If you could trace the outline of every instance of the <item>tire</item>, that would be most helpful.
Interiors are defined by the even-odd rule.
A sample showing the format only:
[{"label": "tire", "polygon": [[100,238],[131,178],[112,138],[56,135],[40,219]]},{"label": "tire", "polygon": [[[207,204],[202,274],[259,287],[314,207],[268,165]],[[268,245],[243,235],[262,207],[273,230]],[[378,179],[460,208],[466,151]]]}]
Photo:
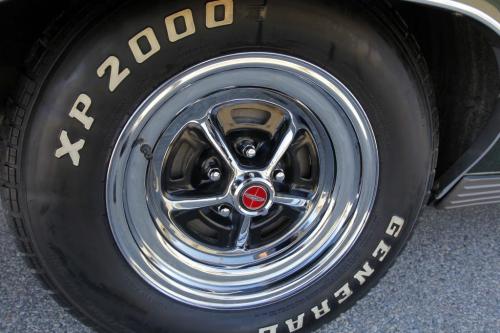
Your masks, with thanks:
[{"label": "tire", "polygon": [[[218,6],[213,21],[208,22],[206,2],[182,1],[129,2],[109,9],[103,6],[67,16],[63,25],[49,30],[57,32],[40,43],[35,61],[11,106],[4,129],[3,175],[5,180],[3,199],[21,248],[29,264],[59,300],[82,321],[98,330],[124,332],[272,332],[310,331],[331,320],[350,307],[382,277],[408,239],[432,183],[437,152],[436,115],[427,69],[415,43],[396,13],[387,5],[378,1],[338,2],[266,1],[234,1],[233,18],[218,13],[229,8]],[[359,219],[360,231],[353,234],[352,242],[333,265],[296,291],[271,302],[264,300],[257,305],[196,304],[161,288],[137,270],[137,263],[127,256],[110,208],[109,180],[119,144],[136,111],[167,82],[209,61],[233,58],[246,53],[306,66],[339,83],[338,89],[352,93],[364,115],[375,140],[377,161],[370,160],[377,174],[374,194],[366,205],[366,220],[351,215],[345,223]],[[134,55],[128,41],[149,26],[159,42],[144,46],[142,38]],[[167,34],[164,17],[186,10],[185,19],[171,23],[180,33]],[[331,120],[315,114],[324,128],[332,127]],[[141,150],[147,160],[151,155],[150,146],[142,145]],[[108,58],[109,66],[98,69]],[[192,14],[194,30],[188,22]],[[227,5],[232,1],[215,1]],[[321,141],[320,148],[329,144]],[[184,30],[177,26],[187,24]]]}]

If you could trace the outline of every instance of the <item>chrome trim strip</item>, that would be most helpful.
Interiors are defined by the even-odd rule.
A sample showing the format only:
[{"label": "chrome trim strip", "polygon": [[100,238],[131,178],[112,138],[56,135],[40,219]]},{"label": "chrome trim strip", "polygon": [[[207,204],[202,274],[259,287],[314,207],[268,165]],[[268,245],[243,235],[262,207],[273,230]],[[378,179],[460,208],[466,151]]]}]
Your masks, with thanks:
[{"label": "chrome trim strip", "polygon": [[460,180],[460,181],[446,197],[439,203],[438,208],[451,209],[472,206],[488,204],[500,203],[500,174],[484,176],[466,176]]},{"label": "chrome trim strip", "polygon": [[481,22],[487,26],[500,36],[500,6],[497,1],[479,0],[401,0],[403,1],[416,3],[455,11],[461,13]]},{"label": "chrome trim strip", "polygon": [[[453,180],[448,183],[443,180],[442,183],[447,185],[443,188],[438,191],[440,192],[435,195],[435,200],[439,200],[446,196],[459,181],[463,179],[473,167],[479,163],[491,150],[497,142],[500,142],[500,132],[496,137],[486,149],[479,154],[476,159],[457,176],[455,176]],[[447,174],[440,178],[442,179],[446,179]],[[468,157],[466,153],[461,158]],[[453,172],[452,168],[449,169]]]}]

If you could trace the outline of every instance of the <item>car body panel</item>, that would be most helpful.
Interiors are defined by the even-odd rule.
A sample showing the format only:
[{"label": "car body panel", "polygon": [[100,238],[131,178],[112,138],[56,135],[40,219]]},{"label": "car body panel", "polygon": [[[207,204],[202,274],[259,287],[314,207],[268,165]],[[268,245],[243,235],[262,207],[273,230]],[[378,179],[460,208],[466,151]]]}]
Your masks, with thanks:
[{"label": "car body panel", "polygon": [[[492,113],[488,124],[473,144],[438,180],[435,185],[434,201],[437,207],[449,209],[488,203],[496,203],[500,201],[500,98],[495,109]],[[470,17],[483,24],[500,37],[500,0],[401,0],[408,2],[431,6],[453,11]],[[497,42],[492,45],[496,54],[498,67],[500,70],[500,48]],[[484,185],[474,186],[475,182],[479,182]]]},{"label": "car body panel", "polygon": [[498,35],[500,35],[500,0],[401,0],[403,1],[416,3],[426,5],[437,7],[457,12],[471,17],[487,26]]},{"label": "car body panel", "polygon": [[500,137],[497,142],[481,161],[471,169],[470,173],[500,173]]}]

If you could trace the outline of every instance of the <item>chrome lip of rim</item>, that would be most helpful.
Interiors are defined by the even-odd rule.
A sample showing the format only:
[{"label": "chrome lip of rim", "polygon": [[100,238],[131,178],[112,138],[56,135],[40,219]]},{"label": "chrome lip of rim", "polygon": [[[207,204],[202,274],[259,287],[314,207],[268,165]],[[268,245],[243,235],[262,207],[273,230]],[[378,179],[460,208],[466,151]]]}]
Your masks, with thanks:
[{"label": "chrome lip of rim", "polygon": [[[294,294],[329,271],[349,250],[361,232],[369,215],[374,201],[378,179],[378,156],[375,138],[366,115],[361,106],[345,86],[330,74],[318,67],[299,59],[281,54],[257,52],[235,54],[209,60],[193,67],[169,80],[144,101],[127,123],[116,144],[108,171],[106,197],[108,214],[112,231],[119,248],[128,262],[142,278],[158,290],[171,297],[185,303],[212,309],[247,308],[272,303]],[[172,230],[157,230],[148,223],[128,223],[139,219],[138,212],[144,209],[145,202],[137,202],[141,197],[123,188],[137,188],[146,193],[145,182],[138,177],[130,177],[131,164],[135,170],[147,170],[148,162],[133,149],[144,128],[148,125],[148,136],[139,138],[149,142],[151,138],[160,136],[164,127],[177,115],[172,112],[163,112],[160,118],[155,112],[167,103],[172,110],[182,110],[185,105],[182,99],[195,92],[194,100],[209,93],[211,89],[232,88],[239,85],[246,86],[257,82],[259,86],[274,89],[279,81],[279,91],[295,91],[299,96],[294,96],[310,109],[321,119],[330,118],[328,130],[337,155],[345,154],[353,164],[358,165],[358,178],[340,162],[339,178],[346,176],[342,184],[336,184],[330,199],[323,193],[321,197],[327,200],[321,210],[311,215],[313,219],[320,218],[316,228],[307,236],[308,242],[290,252],[283,260],[250,267],[231,269],[210,266],[191,260],[176,250],[175,246],[161,234]],[[218,75],[227,84],[221,87],[219,82],[209,81],[211,75]],[[300,266],[289,264],[300,261],[304,265],[313,264],[304,272]],[[267,288],[253,292],[251,288],[267,283]],[[146,235],[155,242],[143,242],[139,235]],[[286,274],[288,278],[293,272],[296,276],[285,281],[279,278]],[[359,156],[349,153],[350,149],[360,152]],[[316,107],[322,103],[326,110]],[[155,221],[158,226],[162,221]]]}]

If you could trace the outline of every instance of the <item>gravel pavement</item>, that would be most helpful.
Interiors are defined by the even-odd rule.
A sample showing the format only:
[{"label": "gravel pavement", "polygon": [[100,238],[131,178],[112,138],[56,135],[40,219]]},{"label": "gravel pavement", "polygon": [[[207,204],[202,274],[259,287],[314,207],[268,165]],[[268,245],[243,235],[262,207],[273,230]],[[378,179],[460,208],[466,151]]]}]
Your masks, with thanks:
[{"label": "gravel pavement", "polygon": [[[403,253],[389,272],[375,288],[354,307],[315,333],[340,332],[467,332],[500,332],[500,205],[451,211],[439,211],[429,207],[425,210],[410,242]],[[0,332],[54,332],[83,333],[91,331],[67,314],[56,304],[24,265],[7,230],[3,216],[0,211]]]}]

